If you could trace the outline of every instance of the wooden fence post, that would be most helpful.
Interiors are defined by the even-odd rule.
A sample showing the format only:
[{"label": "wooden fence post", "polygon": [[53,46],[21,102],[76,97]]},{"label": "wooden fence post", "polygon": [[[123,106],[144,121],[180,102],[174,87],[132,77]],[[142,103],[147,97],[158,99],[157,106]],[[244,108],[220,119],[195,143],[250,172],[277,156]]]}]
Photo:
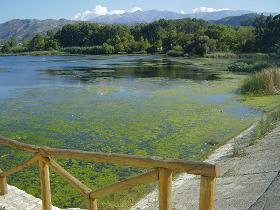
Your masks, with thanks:
[{"label": "wooden fence post", "polygon": [[97,204],[97,200],[92,198],[89,198],[88,201],[88,210],[98,210]]},{"label": "wooden fence post", "polygon": [[[7,178],[4,176],[0,176],[0,195],[4,195],[8,193],[7,184]],[[0,174],[2,172],[1,168],[0,170]]]},{"label": "wooden fence post", "polygon": [[162,210],[171,210],[172,208],[172,186],[172,171],[168,169],[160,168],[159,171],[159,209]]},{"label": "wooden fence post", "polygon": [[40,174],[41,190],[42,208],[44,210],[50,210],[52,209],[51,198],[50,182],[49,175],[49,168],[47,164],[44,161],[40,160],[39,161],[39,168]]},{"label": "wooden fence post", "polygon": [[200,187],[200,191],[199,206],[199,210],[213,210],[214,208],[214,199],[215,191],[216,179],[215,177],[211,177],[201,176]]}]

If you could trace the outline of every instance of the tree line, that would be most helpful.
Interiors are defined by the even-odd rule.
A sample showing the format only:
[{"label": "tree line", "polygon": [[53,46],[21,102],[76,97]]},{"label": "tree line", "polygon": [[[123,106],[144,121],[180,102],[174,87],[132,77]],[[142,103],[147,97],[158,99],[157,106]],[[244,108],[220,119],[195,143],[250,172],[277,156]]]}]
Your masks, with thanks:
[{"label": "tree line", "polygon": [[225,25],[210,24],[205,21],[198,19],[192,19],[168,20],[162,19],[149,24],[140,24],[132,26],[120,25],[104,25],[95,23],[85,22],[65,25],[62,29],[56,32],[49,31],[44,35],[35,35],[31,40],[27,40],[21,43],[17,43],[15,36],[4,43],[1,49],[1,53],[10,53],[40,51],[50,51],[57,50],[70,53],[81,54],[103,54],[126,53],[164,53],[175,56],[186,55],[194,55],[203,56],[208,53],[217,52],[251,53],[251,52],[280,53],[280,15],[267,17],[261,15],[255,18],[254,26],[244,26],[236,27]]}]

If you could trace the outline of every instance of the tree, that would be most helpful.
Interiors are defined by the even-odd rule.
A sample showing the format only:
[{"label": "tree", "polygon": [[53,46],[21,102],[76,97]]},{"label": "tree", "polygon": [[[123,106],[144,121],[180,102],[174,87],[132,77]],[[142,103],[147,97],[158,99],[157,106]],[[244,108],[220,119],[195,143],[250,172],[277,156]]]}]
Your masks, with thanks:
[{"label": "tree", "polygon": [[17,45],[16,39],[14,35],[13,37],[9,39],[9,40],[5,42],[1,49],[1,51],[2,53],[6,53],[10,51],[11,49]]},{"label": "tree", "polygon": [[48,31],[45,37],[44,38],[45,46],[45,50],[58,50],[59,48],[59,43],[57,39],[56,40],[55,35],[52,31]]},{"label": "tree", "polygon": [[45,41],[43,37],[40,35],[38,34],[37,33],[29,43],[28,48],[31,51],[40,51],[45,49]]},{"label": "tree", "polygon": [[264,52],[271,52],[276,50],[277,46],[277,45],[280,41],[280,15],[277,15],[273,17],[271,16],[265,17],[263,14],[256,18],[255,37],[256,35],[256,45],[258,50]]},{"label": "tree", "polygon": [[229,26],[219,25],[210,25],[206,31],[205,34],[206,35],[211,39],[217,40],[217,50],[222,51],[234,51],[238,48],[238,44],[237,33],[235,29]]},{"label": "tree", "polygon": [[238,45],[238,50],[241,52],[245,52],[245,53],[249,52],[253,52],[255,48],[255,39],[254,28],[252,27],[248,27],[240,26],[237,31]]},{"label": "tree", "polygon": [[175,30],[170,31],[168,34],[167,32],[167,36],[162,40],[163,50],[165,52],[169,51],[170,50],[176,45],[176,41],[177,33]]},{"label": "tree", "polygon": [[216,47],[216,43],[215,40],[211,39],[207,36],[196,36],[198,37],[194,37],[192,45],[192,53],[201,56],[203,56],[208,53],[211,52],[215,51]]},{"label": "tree", "polygon": [[151,46],[148,40],[143,38],[142,36],[140,39],[141,40],[136,43],[136,48],[139,52],[144,51],[145,51]]},{"label": "tree", "polygon": [[102,50],[104,54],[110,54],[114,53],[114,47],[113,46],[106,43],[105,42],[102,46]]}]

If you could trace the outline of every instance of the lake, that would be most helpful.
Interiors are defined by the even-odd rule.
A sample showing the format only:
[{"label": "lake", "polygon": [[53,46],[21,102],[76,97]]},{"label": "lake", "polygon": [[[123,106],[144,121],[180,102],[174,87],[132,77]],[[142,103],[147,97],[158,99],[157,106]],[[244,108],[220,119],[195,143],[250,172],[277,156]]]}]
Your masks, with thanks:
[{"label": "lake", "polygon": [[[240,82],[246,75],[238,75],[225,71],[226,66],[234,60],[194,58],[190,59],[155,56],[44,56],[37,57],[26,56],[9,56],[0,58],[0,133],[5,136],[13,138],[19,141],[32,144],[63,148],[71,148],[92,151],[142,155],[186,159],[200,159],[214,147],[207,142],[215,141],[221,144],[247,127],[260,117],[260,112],[246,106],[237,100],[236,93]],[[71,160],[60,162],[73,174],[95,189],[138,173],[143,170],[105,164],[91,164],[79,161]],[[62,207],[82,206],[82,199],[77,192],[63,182],[56,176],[52,174],[54,182],[52,186],[54,203]],[[33,168],[10,178],[9,182],[35,195],[39,196],[39,188],[34,190],[33,183],[39,184],[36,174],[37,170]],[[6,169],[29,157],[25,154],[6,148],[0,148],[1,161],[0,167]],[[104,199],[104,209],[110,209],[110,205],[121,200],[121,196],[116,195]],[[133,193],[146,192],[143,188],[138,188],[131,191],[131,202],[128,204],[123,201],[120,205],[124,207],[136,199]],[[23,178],[33,176],[34,180],[22,182]],[[58,195],[67,191],[68,196],[64,198]]]}]

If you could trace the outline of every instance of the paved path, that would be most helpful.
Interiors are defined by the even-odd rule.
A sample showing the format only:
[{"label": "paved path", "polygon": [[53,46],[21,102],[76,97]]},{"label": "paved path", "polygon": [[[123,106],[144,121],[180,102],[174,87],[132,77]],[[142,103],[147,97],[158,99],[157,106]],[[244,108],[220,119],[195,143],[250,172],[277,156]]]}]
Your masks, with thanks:
[{"label": "paved path", "polygon": [[[13,186],[9,185],[8,186],[8,194],[3,196],[0,196],[0,210],[40,210],[41,208],[41,200],[32,196],[32,195],[26,193],[26,192],[19,189]],[[53,210],[59,210],[59,208],[55,207],[53,207]]]},{"label": "paved path", "polygon": [[[35,198],[35,197],[13,186],[9,185],[8,186],[8,194],[3,196],[0,196],[0,210],[40,210],[42,209],[41,205],[41,201],[39,198]],[[54,206],[53,205],[52,210],[60,210],[60,209]],[[70,210],[80,210],[75,208],[70,208],[72,209],[67,209]]]},{"label": "paved path", "polygon": [[279,210],[280,208],[280,172],[278,172],[278,175],[268,187],[264,193],[248,210]]},{"label": "paved path", "polygon": [[[220,165],[222,169],[222,173],[221,177],[217,179],[217,186],[215,204],[215,210],[241,210],[245,209],[254,210],[280,210],[280,177],[279,173],[280,167],[280,121],[274,130],[268,134],[255,145],[248,146],[248,140],[252,133],[252,129],[248,130],[238,137],[232,140],[227,144],[220,148],[205,161],[207,162],[216,163]],[[184,210],[198,209],[199,187],[199,176],[182,175],[173,182],[173,209]],[[157,192],[153,192],[142,200],[132,208],[134,210],[147,209],[151,210],[158,209],[157,200]],[[236,157],[233,156],[233,147],[237,144],[243,151],[243,155]]]}]

